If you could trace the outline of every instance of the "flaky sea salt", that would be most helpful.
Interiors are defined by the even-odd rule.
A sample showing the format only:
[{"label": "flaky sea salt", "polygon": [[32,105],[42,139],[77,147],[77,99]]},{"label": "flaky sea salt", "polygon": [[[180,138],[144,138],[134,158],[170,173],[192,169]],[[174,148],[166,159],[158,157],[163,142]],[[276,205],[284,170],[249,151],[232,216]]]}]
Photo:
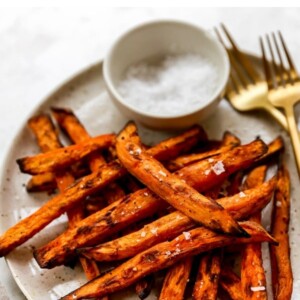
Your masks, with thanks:
[{"label": "flaky sea salt", "polygon": [[250,287],[250,289],[252,292],[265,291],[266,290],[265,286],[257,286],[255,287]]},{"label": "flaky sea salt", "polygon": [[276,201],[276,205],[277,207],[281,207],[282,205],[283,204],[279,201]]},{"label": "flaky sea salt", "polygon": [[129,150],[129,154],[132,155],[136,155],[136,156],[140,154],[141,154],[142,150],[139,148],[138,148],[134,150]]},{"label": "flaky sea salt", "polygon": [[242,190],[239,194],[239,197],[242,198],[246,197],[246,195]]},{"label": "flaky sea salt", "polygon": [[185,240],[190,240],[191,236],[191,233],[189,232],[183,232],[183,233]]},{"label": "flaky sea salt", "polygon": [[216,175],[219,175],[223,173],[224,172],[225,172],[224,164],[220,161],[218,161],[212,168],[212,169]]},{"label": "flaky sea salt", "polygon": [[160,170],[158,173],[163,176],[166,177],[168,175],[166,173]]},{"label": "flaky sea salt", "polygon": [[158,228],[154,228],[150,230],[153,235],[157,235]]},{"label": "flaky sea salt", "polygon": [[146,112],[156,114],[162,116],[166,116],[190,112],[208,102],[216,89],[219,75],[216,69],[216,65],[199,54],[182,54],[178,55],[172,55],[162,58],[159,63],[153,64],[143,62],[130,66],[127,70],[123,80],[119,83],[118,90],[127,102],[134,107]]},{"label": "flaky sea salt", "polygon": [[211,171],[208,169],[204,171],[204,173],[206,176],[210,174]]},{"label": "flaky sea salt", "polygon": [[141,232],[141,237],[145,237],[146,236],[146,232],[144,231]]},{"label": "flaky sea salt", "polygon": [[176,248],[174,254],[175,255],[179,254],[181,251],[179,248]]}]

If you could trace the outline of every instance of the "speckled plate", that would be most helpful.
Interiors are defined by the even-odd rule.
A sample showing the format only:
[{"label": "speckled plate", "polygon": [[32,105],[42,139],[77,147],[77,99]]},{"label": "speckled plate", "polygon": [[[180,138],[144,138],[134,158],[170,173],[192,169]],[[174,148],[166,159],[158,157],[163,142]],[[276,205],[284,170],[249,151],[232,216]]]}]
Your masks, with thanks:
[{"label": "speckled plate", "polygon": [[[284,136],[287,145],[286,158],[291,173],[292,183],[292,201],[290,230],[292,263],[294,274],[294,290],[293,299],[300,299],[300,262],[299,257],[300,249],[297,245],[300,233],[300,220],[299,216],[300,202],[296,196],[300,194],[300,185],[288,137],[270,117],[263,112],[241,114],[233,110],[227,102],[222,100],[219,108],[212,117],[203,124],[211,138],[220,138],[225,130],[229,130],[241,138],[243,143],[254,139],[258,135],[268,142],[280,134]],[[41,105],[29,115],[33,115],[40,111],[48,111],[50,106],[59,106],[72,108],[92,135],[120,130],[127,120],[115,108],[111,102],[105,90],[102,75],[102,63],[98,63],[82,72],[72,79],[64,84],[43,101]],[[54,221],[32,239],[9,254],[6,259],[14,278],[26,297],[31,300],[57,299],[85,283],[86,279],[78,266],[73,269],[61,266],[51,270],[40,269],[32,256],[32,249],[41,246],[52,239],[65,229],[67,219],[63,216]],[[3,167],[1,183],[1,198],[0,203],[1,219],[1,233],[18,221],[37,209],[42,204],[51,196],[44,194],[28,194],[25,189],[25,185],[30,177],[20,173],[15,162],[16,158],[34,154],[39,151],[25,123],[14,140]],[[157,132],[141,128],[141,133],[144,140],[148,143],[154,142],[165,137],[168,133]],[[139,299],[129,290],[114,297],[116,299]],[[263,216],[265,227],[269,224],[268,217],[270,209],[266,207]],[[270,274],[269,261],[265,246],[264,252],[267,274]],[[155,289],[148,299],[157,299],[158,293]],[[257,59],[252,57],[253,63],[257,66]]]}]

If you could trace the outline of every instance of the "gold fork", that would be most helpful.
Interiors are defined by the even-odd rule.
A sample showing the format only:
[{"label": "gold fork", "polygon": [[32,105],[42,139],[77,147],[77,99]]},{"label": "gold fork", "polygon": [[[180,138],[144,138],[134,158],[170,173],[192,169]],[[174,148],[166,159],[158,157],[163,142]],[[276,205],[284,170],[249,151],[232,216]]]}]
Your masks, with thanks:
[{"label": "gold fork", "polygon": [[[300,101],[300,79],[283,38],[279,31],[277,39],[274,33],[272,35],[273,44],[275,47],[277,56],[280,62],[278,67],[275,61],[275,57],[271,41],[269,35],[266,35],[266,39],[271,58],[271,63],[267,59],[263,39],[260,37],[260,43],[266,79],[268,86],[268,99],[273,105],[284,109],[288,125],[288,127],[295,157],[299,176],[300,176],[300,142],[297,125],[294,113],[294,105]],[[287,67],[284,66],[283,57],[285,56],[287,63]],[[283,50],[279,48],[278,37],[279,40]]]},{"label": "gold fork", "polygon": [[255,69],[247,56],[242,52],[240,50],[225,26],[221,23],[221,27],[231,47],[227,47],[217,28],[215,28],[216,35],[227,51],[230,59],[231,65],[230,81],[225,96],[236,110],[241,111],[248,111],[258,109],[263,109],[270,113],[285,130],[289,130],[285,116],[267,100],[268,87],[266,82]]}]

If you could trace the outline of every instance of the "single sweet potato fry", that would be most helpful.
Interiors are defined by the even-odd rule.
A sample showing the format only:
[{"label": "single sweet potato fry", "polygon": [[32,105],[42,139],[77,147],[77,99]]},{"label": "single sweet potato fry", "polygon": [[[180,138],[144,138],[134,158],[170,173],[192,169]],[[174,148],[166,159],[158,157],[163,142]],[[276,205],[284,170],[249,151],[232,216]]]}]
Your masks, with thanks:
[{"label": "single sweet potato fry", "polygon": [[[32,176],[28,182],[26,186],[26,190],[29,192],[49,192],[50,194],[57,189],[57,185],[55,179],[54,173],[52,172],[46,172],[48,173],[43,173],[35,175]],[[71,166],[70,169],[71,170],[73,175],[76,179],[76,180],[89,174],[90,174],[90,170],[89,170],[84,162],[77,162],[77,163]]]},{"label": "single sweet potato fry", "polygon": [[[147,149],[147,153],[151,156],[155,158],[160,161],[166,161],[178,157],[178,155],[184,153],[188,151],[198,143],[207,141],[207,137],[206,133],[201,126],[196,125],[191,128],[187,130],[180,135],[170,138],[159,143],[153,147],[149,149]],[[173,146],[176,145],[176,147]]]},{"label": "single sweet potato fry", "polygon": [[192,267],[193,257],[189,256],[183,259],[169,269],[164,280],[161,292],[158,300],[167,300],[172,299],[181,300],[184,298],[184,294],[188,280],[189,280],[191,269]]},{"label": "single sweet potato fry", "polygon": [[[200,299],[215,300],[217,296],[218,288],[219,275],[221,270],[221,265],[222,259],[223,249],[215,249],[213,250],[199,255],[199,263],[195,282],[192,295],[194,300]],[[212,200],[217,200],[221,187],[220,187],[215,190],[219,192],[212,196]],[[228,207],[223,207],[228,210]]]},{"label": "single sweet potato fry", "polygon": [[47,172],[49,173],[44,173],[32,176],[26,185],[26,188],[27,192],[47,192],[54,191],[57,187],[56,180],[55,182],[55,177],[53,173]]},{"label": "single sweet potato fry", "polygon": [[184,167],[191,164],[206,158],[212,157],[216,155],[227,151],[239,145],[240,145],[240,140],[229,132],[225,132],[223,138],[223,140],[220,147],[216,149],[210,150],[205,152],[189,154],[180,156],[177,158],[168,162],[166,165],[166,168],[171,171],[175,171]]},{"label": "single sweet potato fry", "polygon": [[[42,114],[33,117],[28,120],[28,127],[34,132],[36,136],[37,142],[42,152],[47,152],[61,147],[62,146],[57,136],[57,133],[51,120],[47,114]],[[52,173],[45,173],[38,176],[32,177],[26,187],[28,192],[34,192],[54,190],[57,187],[54,174]]]},{"label": "single sweet potato fry", "polygon": [[[79,249],[81,253],[90,258],[100,261],[111,261],[123,259],[133,256],[140,252],[145,250],[150,246],[152,246],[158,243],[175,237],[184,231],[196,226],[196,223],[180,212],[176,211],[152,222],[146,225],[141,229],[119,238],[99,245],[98,246],[84,249]],[[255,212],[261,210],[271,200],[276,183],[276,179],[274,178],[256,188],[250,189],[245,191],[242,198],[239,194],[229,197],[222,198],[217,201],[237,220],[246,218]]]},{"label": "single sweet potato fry", "polygon": [[83,142],[89,139],[90,137],[89,133],[87,131],[83,125],[71,109],[67,108],[55,107],[51,107],[52,114],[55,119],[60,127],[64,132],[71,140],[74,144],[77,143]]},{"label": "single sweet potato fry", "polygon": [[212,158],[205,159],[193,164],[187,166],[175,172],[176,175],[182,178],[197,190],[200,190],[205,181],[205,190],[208,190],[219,184],[222,184],[229,175],[237,171],[245,169],[249,167],[267,151],[267,146],[260,140],[256,140],[246,145],[238,146],[227,152],[222,153]]},{"label": "single sweet potato fry", "polygon": [[[259,243],[250,243],[245,245],[242,251],[241,260],[241,292],[244,300],[257,299],[267,299],[266,282],[265,271],[263,265],[261,246]],[[247,177],[244,184],[244,188],[254,188],[260,186],[264,181],[266,175],[267,169],[267,165],[263,165],[257,167],[250,172]],[[258,211],[249,218],[249,220],[256,222],[260,224],[261,220],[261,213],[262,212]]]},{"label": "single sweet potato fry", "polygon": [[55,171],[55,170],[69,166],[73,163],[81,159],[92,152],[101,149],[106,148],[114,144],[115,140],[115,134],[107,134],[92,138],[83,143],[66,147],[59,149],[54,150],[46,153],[39,154],[35,156],[22,158],[17,160],[18,164],[22,173],[36,174]]},{"label": "single sweet potato fry", "polygon": [[215,249],[207,253],[203,253],[203,255],[200,255],[200,261],[196,280],[193,291],[193,300],[201,300],[199,299],[213,300],[217,299],[218,286],[219,280],[219,276],[221,268],[222,256],[223,249]]},{"label": "single sweet potato fry", "polygon": [[166,168],[171,171],[176,171],[186,166],[194,163],[203,159],[205,159],[209,157],[213,157],[216,155],[226,152],[231,149],[235,147],[233,146],[223,146],[217,149],[205,152],[189,154],[187,155],[181,156],[173,160],[172,160],[166,164]]},{"label": "single sweet potato fry", "polygon": [[272,274],[272,286],[275,299],[282,300],[291,299],[293,288],[293,275],[291,267],[289,237],[288,232],[290,217],[290,183],[289,172],[282,161],[278,173],[278,183],[275,191],[272,215],[271,232],[274,237],[278,239],[279,245],[276,247],[270,247],[270,254]]},{"label": "single sweet potato fry", "polygon": [[267,169],[267,165],[263,165],[259,166],[250,171],[246,178],[246,179],[243,185],[243,189],[247,189],[254,188],[260,185],[264,182],[266,175]]},{"label": "single sweet potato fry", "polygon": [[222,142],[222,146],[237,146],[241,144],[241,140],[239,138],[229,131],[225,131],[223,135]]},{"label": "single sweet potato fry", "polygon": [[37,142],[42,152],[46,153],[55,149],[61,148],[62,146],[61,142],[59,140],[57,132],[52,121],[49,116],[49,115],[43,113],[33,117],[28,120],[27,124],[34,134]]},{"label": "single sweet potato fry", "polygon": [[279,136],[276,138],[268,144],[268,151],[262,156],[258,159],[258,161],[260,164],[262,160],[263,161],[267,160],[275,154],[280,152],[283,151],[284,147],[284,142],[282,137],[280,136]]},{"label": "single sweet potato fry", "polygon": [[197,254],[234,243],[263,242],[275,242],[273,238],[259,225],[255,223],[247,221],[239,224],[245,231],[249,233],[250,238],[239,238],[220,234],[203,227],[194,229],[189,231],[189,239],[187,239],[183,233],[173,240],[161,243],[154,246],[130,259],[110,272],[89,282],[76,290],[61,298],[62,300],[91,298],[106,295],[122,289],[132,284],[141,278],[156,271],[169,267],[185,257]]},{"label": "single sweet potato fry", "polygon": [[142,182],[151,190],[174,207],[188,216],[192,219],[209,228],[229,234],[240,236],[245,236],[246,234],[223,208],[212,200],[207,198],[200,194],[194,189],[183,181],[177,176],[172,174],[167,170],[156,160],[142,150],[140,139],[137,134],[137,129],[134,123],[131,122],[118,134],[116,146],[118,156],[121,162],[127,169],[127,170]]}]

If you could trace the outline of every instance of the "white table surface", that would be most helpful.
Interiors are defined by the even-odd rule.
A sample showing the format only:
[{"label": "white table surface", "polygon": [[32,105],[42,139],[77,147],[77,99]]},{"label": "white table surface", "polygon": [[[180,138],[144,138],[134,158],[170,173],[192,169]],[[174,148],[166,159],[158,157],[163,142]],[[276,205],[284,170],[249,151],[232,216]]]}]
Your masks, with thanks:
[{"label": "white table surface", "polygon": [[[173,18],[190,21],[209,29],[221,22],[225,23],[236,39],[241,47],[252,52],[259,54],[258,35],[280,29],[284,35],[296,64],[300,68],[300,9],[291,8],[287,9],[277,9],[265,8],[253,9],[245,8],[241,9],[225,8],[191,8],[187,9],[161,8],[136,8],[132,9],[120,8],[105,9],[85,8],[21,9],[0,9],[0,53],[1,57],[0,76],[0,162],[1,166],[11,142],[22,124],[36,105],[63,81],[82,69],[96,61],[102,59],[108,48],[117,36],[132,26],[145,21],[160,18]],[[12,299],[16,300],[25,299],[12,278],[4,260],[0,258],[0,300]],[[1,199],[2,202],[10,199]]]}]

